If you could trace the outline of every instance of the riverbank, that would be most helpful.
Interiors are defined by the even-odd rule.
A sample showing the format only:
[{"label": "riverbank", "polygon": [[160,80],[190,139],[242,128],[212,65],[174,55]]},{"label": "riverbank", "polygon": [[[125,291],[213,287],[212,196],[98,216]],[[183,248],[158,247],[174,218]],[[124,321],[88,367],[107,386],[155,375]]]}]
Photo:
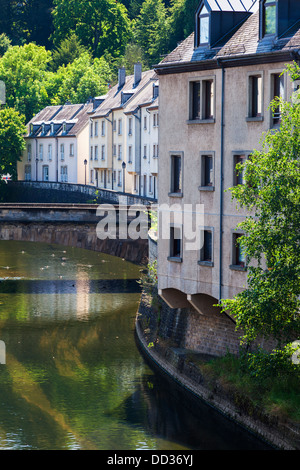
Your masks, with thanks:
[{"label": "riverbank", "polygon": [[200,369],[199,364],[208,362],[212,357],[184,348],[170,327],[169,319],[172,313],[167,305],[157,295],[152,298],[150,294],[143,293],[136,318],[136,331],[138,342],[147,358],[165,374],[180,385],[190,393],[204,401],[230,419],[268,443],[276,449],[287,450],[300,450],[300,426],[280,416],[268,413],[243,394],[231,387],[227,387],[215,378],[207,375]]}]

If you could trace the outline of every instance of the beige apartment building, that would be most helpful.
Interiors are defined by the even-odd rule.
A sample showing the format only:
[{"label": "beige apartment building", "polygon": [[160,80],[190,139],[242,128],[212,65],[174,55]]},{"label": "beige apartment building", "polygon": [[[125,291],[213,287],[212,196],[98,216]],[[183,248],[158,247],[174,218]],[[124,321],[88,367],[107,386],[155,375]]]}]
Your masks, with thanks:
[{"label": "beige apartment building", "polygon": [[142,106],[153,104],[153,86],[156,82],[156,75],[153,70],[143,71],[141,64],[137,63],[134,67],[134,74],[126,76],[125,67],[118,70],[118,83],[107,91],[106,95],[95,100],[96,106],[90,113],[89,160],[90,168],[89,183],[101,188],[141,195],[143,194],[141,171],[142,133]]},{"label": "beige apartment building", "polygon": [[160,127],[159,146],[160,150],[158,196],[160,227],[158,246],[158,291],[171,308],[191,308],[202,314],[213,309],[213,305],[221,298],[231,298],[244,288],[247,282],[247,268],[245,260],[236,242],[240,233],[236,229],[237,225],[245,216],[226,190],[236,184],[242,184],[242,175],[238,175],[235,169],[237,163],[248,157],[254,149],[259,149],[262,132],[280,126],[280,108],[273,115],[268,106],[275,95],[290,99],[295,86],[286,74],[281,75],[287,64],[299,60],[300,40],[300,1],[290,0],[241,1],[213,0],[201,0],[195,18],[195,31],[155,67],[160,86]]}]

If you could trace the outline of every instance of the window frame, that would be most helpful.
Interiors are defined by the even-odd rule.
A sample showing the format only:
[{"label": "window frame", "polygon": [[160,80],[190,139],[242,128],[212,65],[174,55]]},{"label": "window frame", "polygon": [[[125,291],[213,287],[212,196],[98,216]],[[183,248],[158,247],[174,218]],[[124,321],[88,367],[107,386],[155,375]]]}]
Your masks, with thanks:
[{"label": "window frame", "polygon": [[244,184],[244,180],[242,183],[237,183],[237,180],[238,176],[236,170],[236,165],[240,162],[236,162],[236,157],[242,157],[243,155],[245,162],[253,152],[253,151],[246,150],[248,151],[242,150],[235,150],[237,151],[232,151],[232,166],[233,164],[232,171],[232,184],[233,186],[237,186],[239,184]]},{"label": "window frame", "polygon": [[247,260],[243,261],[242,263],[238,263],[239,253],[239,246],[236,242],[238,238],[244,235],[243,231],[236,230],[232,230],[231,235],[231,264],[229,267],[230,269],[238,271],[246,271],[247,269]]},{"label": "window frame", "polygon": [[[169,152],[170,160],[170,190],[168,194],[169,197],[183,197],[183,193],[184,171],[184,152],[180,151],[176,151],[178,152]],[[175,178],[174,169],[175,171],[174,164],[175,158],[180,158],[181,165],[180,169],[181,173],[181,177],[179,178],[181,183],[178,188],[178,190],[175,190]]]},{"label": "window frame", "polygon": [[[282,80],[283,92],[280,96],[281,97],[285,100],[286,100],[287,89],[286,74],[285,74],[281,76],[281,75],[283,71],[282,69],[274,69],[269,72],[270,76],[269,76],[270,98],[270,104],[277,95],[275,95],[275,83],[274,81],[276,76],[279,80]],[[272,128],[277,128],[280,126],[281,120],[281,112],[279,111],[280,116],[277,118],[274,118],[274,115],[272,109],[270,109],[270,122],[269,127]],[[275,123],[275,119],[277,120]]]},{"label": "window frame", "polygon": [[[169,251],[169,255],[167,258],[168,261],[177,262],[177,263],[181,263],[183,259],[183,226],[179,224],[171,223],[169,229],[170,227]],[[175,240],[179,240],[176,242],[179,243],[179,249],[178,254],[177,256],[177,251],[174,250],[175,246]],[[180,231],[180,238],[176,238],[174,237],[175,233],[175,229]]]},{"label": "window frame", "polygon": [[[216,115],[216,75],[206,75],[192,78],[189,78],[188,83],[188,115],[187,124],[211,124],[215,123]],[[194,88],[197,83],[199,86],[199,117],[195,117],[194,105],[195,101],[195,92]],[[208,81],[211,85],[212,94],[210,93],[211,97],[211,101],[210,106],[211,113],[208,117],[207,113],[206,115],[208,98],[207,97],[207,87]]]},{"label": "window frame", "polygon": [[[248,72],[247,79],[247,112],[246,121],[249,122],[253,121],[255,122],[264,120],[264,71],[254,71],[252,72]],[[254,86],[253,79],[255,78],[261,78],[261,96],[257,96],[257,101],[256,105],[258,110],[260,104],[261,113],[255,113],[253,107],[254,109]]]},{"label": "window frame", "polygon": [[[277,33],[277,22],[278,8],[278,4],[277,0],[265,0],[262,2],[261,9],[262,7],[261,14],[261,21],[262,21],[261,25],[261,29],[262,37],[271,37],[276,35]],[[266,33],[266,8],[268,8],[269,7],[275,7],[275,31],[270,33]],[[265,4],[269,3],[269,5]]]},{"label": "window frame", "polygon": [[[215,189],[215,152],[213,151],[201,151],[200,154],[200,183],[199,188],[198,186],[199,191],[214,191]],[[205,157],[210,157],[212,160],[212,184],[205,184],[206,182],[206,163]]]},{"label": "window frame", "polygon": [[[204,226],[206,227],[201,227],[199,228],[200,232],[200,241],[204,240],[203,241],[203,243],[199,251],[199,256],[198,265],[203,266],[213,267],[214,265],[214,227],[210,227]],[[210,245],[211,247],[211,253],[210,259],[205,259],[204,255],[205,245],[205,233],[209,233],[211,237]]]}]

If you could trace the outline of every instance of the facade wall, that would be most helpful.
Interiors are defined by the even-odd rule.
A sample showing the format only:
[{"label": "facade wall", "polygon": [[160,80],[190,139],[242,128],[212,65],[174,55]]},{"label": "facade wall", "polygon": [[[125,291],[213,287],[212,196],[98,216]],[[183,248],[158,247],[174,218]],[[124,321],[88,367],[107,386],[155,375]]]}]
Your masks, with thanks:
[{"label": "facade wall", "polygon": [[[211,263],[199,263],[201,243],[196,250],[189,250],[187,225],[175,216],[170,221],[182,227],[183,234],[181,258],[169,260],[170,252],[170,236],[164,239],[161,225],[161,236],[158,246],[158,268],[159,290],[173,288],[187,295],[206,294],[216,299],[233,296],[243,289],[247,281],[247,274],[245,270],[233,265],[233,235],[237,225],[246,216],[242,210],[238,210],[227,189],[233,186],[234,168],[234,154],[243,154],[248,155],[255,149],[260,149],[262,133],[271,127],[271,114],[268,108],[272,97],[271,74],[285,69],[285,63],[269,64],[225,68],[223,145],[222,140],[222,69],[208,70],[160,75],[160,131],[159,148],[161,157],[159,161],[159,208],[164,204],[171,206],[175,204],[179,205],[179,213],[182,209],[197,211],[197,204],[203,205],[204,217],[199,219],[199,223],[193,218],[198,230],[201,228],[212,232],[213,255]],[[215,85],[214,102],[214,119],[196,123],[190,120],[190,82],[200,79],[212,79]],[[263,79],[263,98],[262,117],[258,119],[248,120],[249,75],[259,73]],[[180,155],[182,159],[182,193],[170,195],[171,169],[171,155]],[[201,187],[202,155],[209,154],[213,156],[213,187]],[[290,97],[292,89],[287,77],[285,77],[285,98]],[[221,157],[223,151],[223,164],[222,221],[221,216]],[[220,290],[220,258],[222,262],[222,287]],[[220,250],[220,231],[222,222],[222,254]],[[161,212],[160,223],[165,222],[165,213]]]}]

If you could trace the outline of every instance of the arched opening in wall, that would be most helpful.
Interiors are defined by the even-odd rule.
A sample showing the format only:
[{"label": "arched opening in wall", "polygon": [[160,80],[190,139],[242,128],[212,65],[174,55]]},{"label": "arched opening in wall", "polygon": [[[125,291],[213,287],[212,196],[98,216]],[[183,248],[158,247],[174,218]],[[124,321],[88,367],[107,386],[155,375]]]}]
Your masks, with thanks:
[{"label": "arched opening in wall", "polygon": [[188,308],[190,305],[187,299],[187,295],[183,292],[177,289],[173,288],[169,288],[165,289],[159,290],[159,294],[168,306],[173,309],[182,308]]}]

